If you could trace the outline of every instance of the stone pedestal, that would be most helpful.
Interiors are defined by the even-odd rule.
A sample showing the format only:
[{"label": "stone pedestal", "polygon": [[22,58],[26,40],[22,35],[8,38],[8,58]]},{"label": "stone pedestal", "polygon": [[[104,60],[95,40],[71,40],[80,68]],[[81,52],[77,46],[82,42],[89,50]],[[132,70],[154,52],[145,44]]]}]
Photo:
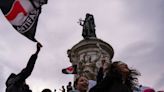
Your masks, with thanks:
[{"label": "stone pedestal", "polygon": [[78,74],[74,76],[76,77],[80,75],[86,75],[89,79],[90,80],[96,80],[96,78],[97,72],[101,65],[101,61],[104,60],[107,62],[105,63],[111,63],[111,59],[113,58],[114,52],[113,48],[107,43],[100,39],[93,37],[93,38],[81,40],[80,42],[75,45],[70,49],[67,51],[69,52],[67,52],[70,59],[70,61],[72,64],[73,65],[77,65],[77,70]]}]

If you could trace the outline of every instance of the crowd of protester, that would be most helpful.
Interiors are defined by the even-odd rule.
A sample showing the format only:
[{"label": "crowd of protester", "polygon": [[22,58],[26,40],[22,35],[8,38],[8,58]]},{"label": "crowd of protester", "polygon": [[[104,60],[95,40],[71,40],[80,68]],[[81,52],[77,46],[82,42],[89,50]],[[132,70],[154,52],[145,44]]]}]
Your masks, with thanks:
[{"label": "crowd of protester", "polygon": [[[107,67],[104,65],[104,61],[102,59],[102,65],[99,69],[97,73],[96,83],[91,87],[89,87],[90,83],[89,81],[91,81],[86,77],[88,76],[80,75],[75,79],[73,86],[72,87],[72,82],[69,82],[67,86],[62,86],[62,88],[58,90],[61,92],[155,92],[155,90],[152,88],[139,85],[137,77],[141,75],[140,74],[137,70],[129,68],[129,66],[125,63],[121,61],[114,61],[111,63],[109,63]],[[36,60],[37,60],[38,53],[39,53],[42,46],[40,43],[37,43],[36,47],[37,49],[35,53],[31,56],[28,62],[26,67],[19,73],[18,74],[12,73],[11,74],[8,78],[6,82],[6,92],[32,92],[29,87],[27,83],[26,85],[26,80],[31,74],[34,68]],[[52,91],[48,88],[46,88],[42,90],[42,92],[57,92],[56,88]],[[164,92],[164,91],[156,91],[157,92]],[[103,67],[105,66],[105,68]]]},{"label": "crowd of protester", "polygon": [[[103,63],[99,70],[97,76],[97,80],[95,85],[91,88],[89,88],[89,80],[86,76],[82,75],[78,76],[74,82],[74,86],[72,87],[70,81],[67,86],[67,92],[164,92],[164,91],[156,91],[152,88],[143,86],[138,84],[138,78],[136,77],[140,76],[140,74],[137,70],[129,68],[129,66],[125,63],[121,61],[115,61],[110,64],[107,70],[108,70],[105,75],[103,65],[104,65]],[[69,84],[70,87],[68,87]],[[70,88],[72,89],[68,90]],[[64,91],[61,92],[65,92],[65,90]]]},{"label": "crowd of protester", "polygon": [[[97,76],[97,80],[95,85],[91,88],[89,88],[89,80],[86,76],[82,75],[76,78],[76,80],[74,81],[74,85],[75,86],[71,87],[71,90],[67,90],[67,92],[164,92],[164,91],[154,91],[156,90],[150,87],[146,87],[141,85],[139,85],[138,80],[138,76],[142,75],[136,70],[129,67],[127,64],[121,61],[113,61],[107,68],[107,72],[104,72],[103,63],[102,61],[102,65],[99,70]],[[66,91],[61,91],[64,92]],[[105,73],[107,74],[104,74]]]}]

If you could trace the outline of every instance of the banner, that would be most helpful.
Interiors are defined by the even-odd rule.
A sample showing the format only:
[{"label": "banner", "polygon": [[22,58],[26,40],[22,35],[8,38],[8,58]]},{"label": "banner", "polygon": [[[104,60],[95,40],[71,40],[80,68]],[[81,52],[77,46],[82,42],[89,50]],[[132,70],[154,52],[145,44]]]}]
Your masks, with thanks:
[{"label": "banner", "polygon": [[67,74],[77,74],[77,65],[75,65],[62,69],[62,73]]},{"label": "banner", "polygon": [[43,4],[47,4],[47,0],[0,0],[0,8],[3,13],[7,19],[17,31],[31,40],[36,42],[37,40],[36,41],[35,36],[37,25],[38,19],[41,12],[41,7]]}]

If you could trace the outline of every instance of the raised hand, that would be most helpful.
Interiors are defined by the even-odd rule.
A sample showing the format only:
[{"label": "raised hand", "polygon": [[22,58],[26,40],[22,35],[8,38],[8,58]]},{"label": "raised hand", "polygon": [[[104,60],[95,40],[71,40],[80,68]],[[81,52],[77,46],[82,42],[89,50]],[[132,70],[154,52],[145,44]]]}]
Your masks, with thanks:
[{"label": "raised hand", "polygon": [[40,42],[37,42],[37,48],[39,48],[43,47]]},{"label": "raised hand", "polygon": [[38,54],[40,50],[41,47],[43,47],[40,42],[37,42],[37,49],[36,54]]}]

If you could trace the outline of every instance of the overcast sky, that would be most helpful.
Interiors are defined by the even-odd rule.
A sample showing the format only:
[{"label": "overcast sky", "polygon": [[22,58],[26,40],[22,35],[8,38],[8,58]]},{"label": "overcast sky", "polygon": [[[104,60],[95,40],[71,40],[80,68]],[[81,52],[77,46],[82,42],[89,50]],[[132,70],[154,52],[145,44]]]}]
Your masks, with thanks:
[{"label": "overcast sky", "polygon": [[[66,85],[68,82],[73,80],[73,75],[66,75],[61,73],[61,69],[70,66],[69,60],[66,53],[68,49],[69,49],[81,40],[83,39],[81,35],[82,33],[82,27],[77,23],[80,18],[84,19],[86,13],[90,13],[94,15],[96,27],[96,31],[97,37],[105,41],[111,45],[114,49],[115,54],[113,60],[120,60],[128,64],[129,66],[134,68],[141,72],[142,76],[139,77],[140,84],[151,87],[155,88],[156,90],[160,90],[164,89],[164,48],[163,50],[164,44],[163,36],[164,34],[164,0],[49,0],[48,4],[43,6],[42,12],[39,19],[37,28],[36,37],[42,44],[43,46],[36,62],[34,70],[31,75],[27,80],[27,82],[30,86],[33,92],[41,92],[41,90],[45,88],[49,88],[52,90],[55,88],[59,89],[62,85]],[[16,31],[9,23],[0,11],[0,92],[5,92],[5,82],[7,78],[11,72],[18,73],[26,66],[27,62],[30,57],[36,50],[36,44],[23,36]]]}]

